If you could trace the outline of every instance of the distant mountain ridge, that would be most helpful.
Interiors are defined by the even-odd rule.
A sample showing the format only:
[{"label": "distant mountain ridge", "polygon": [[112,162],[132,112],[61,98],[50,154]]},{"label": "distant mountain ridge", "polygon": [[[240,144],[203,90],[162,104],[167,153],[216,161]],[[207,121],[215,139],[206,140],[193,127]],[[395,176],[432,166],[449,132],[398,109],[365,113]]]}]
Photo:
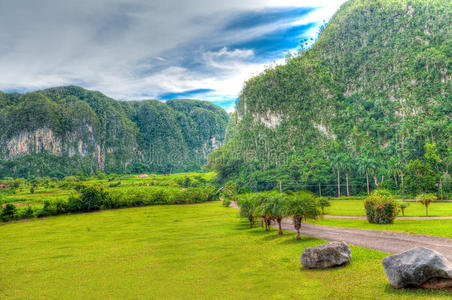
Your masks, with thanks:
[{"label": "distant mountain ridge", "polygon": [[165,103],[157,100],[131,101],[118,101],[110,98],[99,92],[91,91],[75,86],[68,86],[21,94],[0,92],[0,176],[62,176],[79,173],[91,174],[96,171],[124,173],[153,172],[164,173],[199,170],[206,160],[207,154],[222,145],[228,118],[227,113],[222,109],[208,102],[196,100],[170,100]]}]

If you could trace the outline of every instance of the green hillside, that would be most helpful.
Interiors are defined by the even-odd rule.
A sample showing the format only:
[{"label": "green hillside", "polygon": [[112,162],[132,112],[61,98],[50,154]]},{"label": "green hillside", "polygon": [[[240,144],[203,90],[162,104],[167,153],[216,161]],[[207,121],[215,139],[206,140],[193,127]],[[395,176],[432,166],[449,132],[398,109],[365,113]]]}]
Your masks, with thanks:
[{"label": "green hillside", "polygon": [[152,172],[167,173],[179,171],[199,170],[206,160],[207,154],[222,144],[228,117],[225,111],[207,102],[192,100],[173,100],[163,103],[155,100],[141,101],[117,101],[106,96],[99,92],[90,91],[73,86],[58,88],[54,88],[26,94],[0,93],[0,176],[28,177],[33,176],[61,176],[79,173],[88,174],[98,171],[122,173],[129,172]]},{"label": "green hillside", "polygon": [[[236,115],[231,118],[227,144],[209,156],[209,167],[218,172],[220,181],[234,180],[240,183],[244,189],[259,190],[271,189],[282,185],[283,189],[309,189],[318,193],[323,189],[324,194],[337,195],[338,176],[343,196],[348,184],[349,194],[366,193],[366,171],[371,189],[382,186],[398,191],[403,178],[410,193],[435,190],[442,177],[447,179],[452,170],[452,25],[452,1],[352,0],[344,4],[328,24],[313,47],[308,50],[300,49],[300,54],[287,60],[286,64],[268,69],[262,74],[249,80],[245,85],[239,100]],[[422,175],[425,187],[413,183],[416,179],[414,173]]]}]

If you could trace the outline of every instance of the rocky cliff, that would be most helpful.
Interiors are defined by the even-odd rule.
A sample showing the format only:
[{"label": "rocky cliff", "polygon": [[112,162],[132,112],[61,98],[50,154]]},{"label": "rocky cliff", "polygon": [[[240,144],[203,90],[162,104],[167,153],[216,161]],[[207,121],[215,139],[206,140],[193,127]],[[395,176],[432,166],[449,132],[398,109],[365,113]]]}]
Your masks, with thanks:
[{"label": "rocky cliff", "polygon": [[209,165],[218,172],[221,180],[235,179],[253,189],[272,188],[282,180],[287,187],[317,189],[318,184],[329,185],[337,180],[337,170],[348,173],[356,186],[363,184],[362,171],[367,169],[378,184],[411,160],[423,157],[425,143],[435,143],[441,158],[450,156],[452,144],[452,25],[452,1],[428,0],[350,0],[344,4],[330,21],[310,50],[300,49],[300,54],[287,60],[286,64],[268,69],[262,74],[249,80],[245,85],[239,100],[236,115],[232,117],[226,145],[211,155]]},{"label": "rocky cliff", "polygon": [[96,171],[113,172],[173,172],[199,169],[206,159],[208,153],[219,147],[223,141],[228,116],[225,111],[207,102],[192,100],[174,100],[163,103],[155,100],[131,102],[113,100],[100,93],[73,86],[69,87],[55,88],[26,94],[0,93],[0,176],[61,176],[80,172],[88,174]]}]

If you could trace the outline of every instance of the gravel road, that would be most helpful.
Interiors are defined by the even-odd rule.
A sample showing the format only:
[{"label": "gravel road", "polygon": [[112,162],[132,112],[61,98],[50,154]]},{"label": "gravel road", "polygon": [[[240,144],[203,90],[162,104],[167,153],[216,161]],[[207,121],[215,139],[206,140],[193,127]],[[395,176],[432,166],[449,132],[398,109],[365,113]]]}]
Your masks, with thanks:
[{"label": "gravel road", "polygon": [[[394,254],[403,252],[415,247],[423,247],[435,250],[441,253],[452,262],[452,239],[441,237],[426,235],[411,234],[398,232],[386,231],[369,230],[350,228],[327,226],[303,223],[301,231],[302,235],[309,236],[330,241],[343,241],[351,245],[359,246]],[[284,219],[282,225],[283,229],[296,232],[290,219]],[[233,207],[238,208],[236,204],[232,203]]]}]

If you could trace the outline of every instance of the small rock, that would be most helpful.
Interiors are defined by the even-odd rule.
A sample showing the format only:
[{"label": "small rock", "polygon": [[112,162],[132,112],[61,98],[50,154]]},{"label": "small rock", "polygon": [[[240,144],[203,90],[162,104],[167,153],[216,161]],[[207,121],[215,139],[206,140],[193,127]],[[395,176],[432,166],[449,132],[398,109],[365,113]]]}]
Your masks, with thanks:
[{"label": "small rock", "polygon": [[421,247],[417,247],[402,253],[386,257],[383,260],[383,267],[390,283],[395,288],[414,287],[433,288],[441,288],[452,287],[452,264],[441,254],[433,250]]},{"label": "small rock", "polygon": [[351,256],[351,250],[345,242],[333,242],[325,244],[315,247],[311,247],[306,249],[301,256],[301,263],[304,267],[309,268],[321,268],[321,269],[344,265],[350,262]]}]

